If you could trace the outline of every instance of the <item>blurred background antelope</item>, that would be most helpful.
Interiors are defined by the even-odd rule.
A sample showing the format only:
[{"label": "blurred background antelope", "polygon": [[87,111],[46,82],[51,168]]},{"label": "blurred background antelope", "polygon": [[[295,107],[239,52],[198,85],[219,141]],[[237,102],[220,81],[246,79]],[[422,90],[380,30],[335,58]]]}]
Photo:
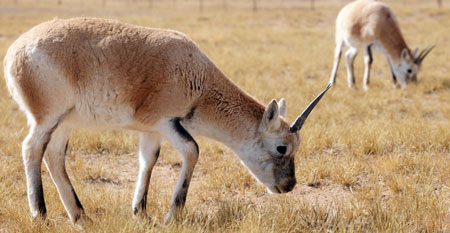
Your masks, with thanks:
[{"label": "blurred background antelope", "polygon": [[418,54],[418,49],[410,50],[404,38],[397,18],[389,7],[385,4],[375,0],[358,0],[347,5],[341,10],[337,16],[335,38],[336,45],[334,57],[334,63],[330,81],[331,84],[335,84],[338,69],[342,52],[344,45],[349,47],[345,55],[347,67],[348,85],[350,88],[355,86],[355,78],[353,66],[354,61],[359,49],[364,49],[364,60],[365,68],[363,86],[366,91],[368,89],[371,67],[373,60],[372,50],[378,51],[384,54],[389,65],[394,84],[397,84],[397,78],[402,87],[406,87],[408,83],[417,81],[417,75],[420,69],[423,60],[435,46],[427,47]]}]

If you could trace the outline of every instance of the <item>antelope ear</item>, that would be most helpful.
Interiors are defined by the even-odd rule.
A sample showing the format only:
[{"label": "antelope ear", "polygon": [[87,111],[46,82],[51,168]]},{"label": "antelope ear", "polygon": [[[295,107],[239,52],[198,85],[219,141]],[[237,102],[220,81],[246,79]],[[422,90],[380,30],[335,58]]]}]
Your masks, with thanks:
[{"label": "antelope ear", "polygon": [[263,131],[270,131],[278,129],[280,127],[279,108],[277,102],[273,99],[266,108],[260,123],[260,129]]},{"label": "antelope ear", "polygon": [[280,116],[283,116],[281,117],[286,118],[287,113],[287,109],[286,102],[284,98],[282,98],[278,103],[279,113],[280,111]]},{"label": "antelope ear", "polygon": [[417,58],[418,52],[418,48],[416,48],[413,53],[414,58]]},{"label": "antelope ear", "polygon": [[411,59],[411,57],[409,53],[407,48],[404,48],[401,53],[401,59],[405,62],[409,62]]}]

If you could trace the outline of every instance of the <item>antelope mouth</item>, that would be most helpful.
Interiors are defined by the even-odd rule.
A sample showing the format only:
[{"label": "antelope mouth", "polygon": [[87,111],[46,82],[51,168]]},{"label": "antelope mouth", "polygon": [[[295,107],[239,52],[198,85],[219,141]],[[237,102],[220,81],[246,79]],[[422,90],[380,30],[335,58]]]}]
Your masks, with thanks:
[{"label": "antelope mouth", "polygon": [[267,188],[267,189],[269,193],[274,194],[280,194],[285,193],[287,192],[282,189],[284,188],[279,187],[276,185],[272,186]]},{"label": "antelope mouth", "polygon": [[274,186],[276,190],[278,193],[282,193],[278,187],[276,186]]},{"label": "antelope mouth", "polygon": [[278,194],[287,193],[293,190],[297,182],[295,181],[297,180],[292,180],[294,181],[290,181],[287,185],[275,185],[269,188],[268,189],[270,193],[274,194]]}]

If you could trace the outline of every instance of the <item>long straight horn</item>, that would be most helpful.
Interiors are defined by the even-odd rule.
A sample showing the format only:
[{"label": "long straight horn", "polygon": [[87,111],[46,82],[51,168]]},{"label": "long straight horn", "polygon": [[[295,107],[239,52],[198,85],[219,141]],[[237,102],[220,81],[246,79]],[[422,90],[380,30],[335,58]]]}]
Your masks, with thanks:
[{"label": "long straight horn", "polygon": [[299,131],[310,113],[326,92],[327,90],[331,88],[331,86],[333,85],[329,84],[328,85],[324,91],[313,100],[303,112],[295,121],[291,126],[290,131],[291,132],[293,133]]},{"label": "long straight horn", "polygon": [[416,63],[420,64],[424,59],[431,51],[435,46],[436,45],[431,45],[433,46],[429,46],[422,51],[420,53],[416,59]]}]

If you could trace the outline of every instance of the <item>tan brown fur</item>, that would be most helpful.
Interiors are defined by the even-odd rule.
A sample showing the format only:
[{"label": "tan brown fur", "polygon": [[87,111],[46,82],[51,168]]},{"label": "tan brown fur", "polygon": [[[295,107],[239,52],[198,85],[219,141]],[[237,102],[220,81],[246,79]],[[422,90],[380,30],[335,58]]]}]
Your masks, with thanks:
[{"label": "tan brown fur", "polygon": [[365,55],[364,60],[365,64],[364,83],[364,90],[368,89],[371,66],[373,61],[372,52],[372,48],[385,54],[392,76],[395,86],[398,78],[402,87],[406,87],[409,82],[415,82],[417,79],[417,73],[419,72],[421,63],[425,56],[431,51],[432,47],[424,50],[417,56],[417,48],[413,53],[408,47],[403,36],[398,22],[396,17],[392,11],[386,4],[373,0],[358,0],[350,3],[343,8],[339,13],[336,22],[336,32],[335,36],[336,46],[334,56],[334,63],[330,80],[331,85],[335,83],[339,64],[343,46],[345,45],[349,47],[345,55],[346,56],[348,83],[349,87],[354,87],[355,79],[353,68],[354,60],[360,48],[364,49]]},{"label": "tan brown fur", "polygon": [[397,19],[390,8],[384,3],[374,0],[358,0],[344,7],[342,14],[342,22],[341,33],[350,33],[352,37],[360,41],[360,43],[369,44],[373,43],[377,40],[379,40],[381,44],[387,51],[396,65],[399,61],[401,52],[404,48],[408,49],[410,56],[414,57],[407,45],[403,36]]},{"label": "tan brown fur", "polygon": [[[32,44],[43,50],[61,70],[75,92],[72,97],[74,101],[95,89],[97,98],[101,99],[103,95],[115,95],[115,101],[128,105],[136,110],[135,119],[141,124],[127,126],[132,129],[142,124],[151,125],[163,116],[185,116],[194,105],[203,119],[212,118],[211,123],[220,121],[223,130],[232,129],[236,135],[248,135],[236,132],[240,130],[247,131],[256,128],[264,110],[264,106],[258,103],[225,77],[207,57],[198,49],[197,45],[181,33],[173,31],[140,27],[111,20],[80,18],[67,20],[54,20],[37,26],[25,34],[9,49],[5,62],[12,61],[14,65],[12,70],[25,94],[27,104],[32,112],[37,118],[53,107],[44,105],[52,100],[41,100],[39,85],[33,77],[33,71],[27,62],[26,48]],[[56,87],[46,87],[48,98],[55,99],[66,98],[51,93]],[[113,93],[101,92],[105,86],[113,87],[117,91]],[[242,118],[254,120],[244,123],[252,126],[243,127],[243,122],[235,122]],[[105,35],[100,37],[95,35]]]},{"label": "tan brown fur", "polygon": [[152,169],[158,158],[161,140],[166,138],[183,156],[183,166],[166,221],[171,221],[184,205],[193,170],[198,159],[199,147],[191,135],[203,135],[217,140],[232,148],[254,176],[272,192],[281,193],[290,191],[295,187],[294,157],[300,142],[299,131],[305,119],[329,87],[307,109],[291,127],[285,120],[286,110],[285,100],[278,103],[274,100],[266,107],[247,94],[226,77],[192,40],[180,32],[136,26],[111,20],[88,18],[76,18],[65,20],[54,20],[40,24],[18,38],[9,49],[4,60],[6,82],[12,96],[27,115],[31,129],[23,144],[23,157],[27,179],[28,196],[32,217],[45,216],[46,212],[40,170],[43,154],[47,154],[46,164],[72,222],[77,222],[83,215],[83,208],[71,185],[64,167],[63,147],[68,143],[72,128],[108,128],[128,129],[141,132],[139,151],[140,169],[133,202],[133,212],[136,214],[145,209],[147,192]]}]

